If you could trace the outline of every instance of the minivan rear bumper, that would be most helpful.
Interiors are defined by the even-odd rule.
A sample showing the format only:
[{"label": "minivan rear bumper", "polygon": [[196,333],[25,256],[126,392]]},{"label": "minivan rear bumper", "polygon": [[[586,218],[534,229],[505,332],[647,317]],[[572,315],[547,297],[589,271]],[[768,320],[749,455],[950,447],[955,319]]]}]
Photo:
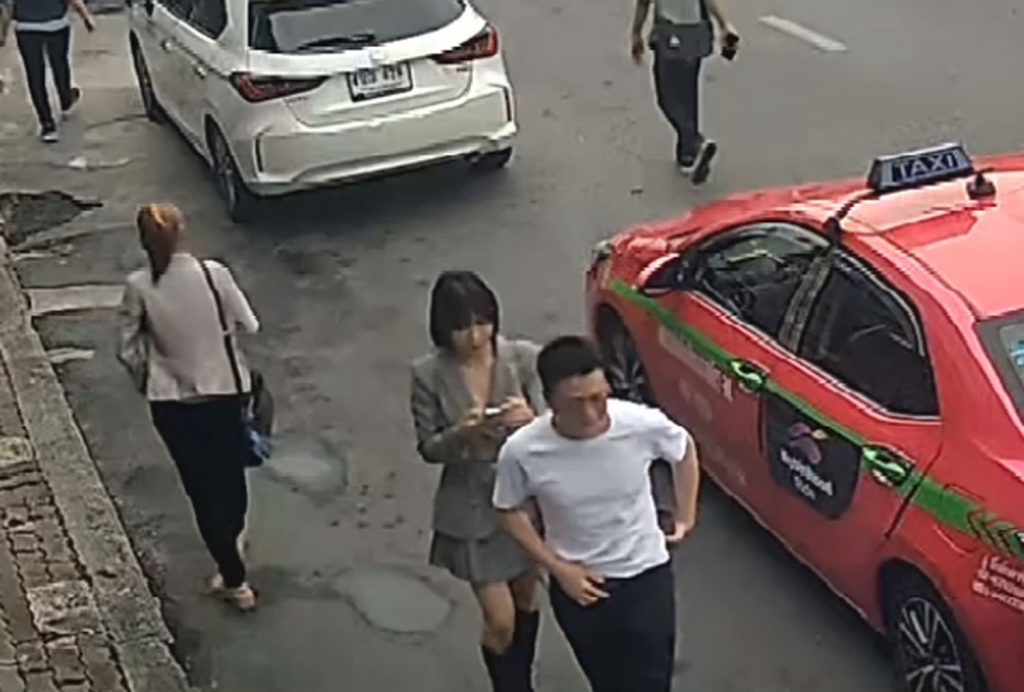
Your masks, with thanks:
[{"label": "minivan rear bumper", "polygon": [[506,84],[476,84],[463,96],[449,102],[356,122],[314,127],[300,123],[294,117],[284,118],[276,117],[266,129],[257,133],[237,133],[233,147],[242,177],[253,192],[263,196],[277,195],[328,184],[366,178],[452,159],[483,154],[511,147],[517,131],[514,115],[511,85]]}]

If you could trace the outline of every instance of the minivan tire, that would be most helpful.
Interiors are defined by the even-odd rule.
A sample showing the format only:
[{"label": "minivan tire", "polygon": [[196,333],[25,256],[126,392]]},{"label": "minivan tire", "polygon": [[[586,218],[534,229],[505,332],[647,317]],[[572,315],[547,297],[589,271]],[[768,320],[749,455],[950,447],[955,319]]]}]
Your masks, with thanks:
[{"label": "minivan tire", "polygon": [[225,138],[217,126],[212,124],[209,135],[209,143],[211,168],[216,181],[218,191],[230,220],[237,222],[244,222],[252,217],[259,200],[249,189],[241,177],[239,170]]},{"label": "minivan tire", "polygon": [[166,113],[158,100],[154,91],[150,74],[141,49],[137,41],[133,37],[130,41],[130,49],[135,73],[140,91],[140,95],[146,116],[152,123],[163,123],[167,121]]},{"label": "minivan tire", "polygon": [[910,692],[939,692],[951,688],[941,683],[939,665],[946,666],[945,674],[961,684],[963,692],[987,692],[987,686],[979,664],[967,639],[957,622],[952,612],[938,592],[923,576],[912,571],[896,577],[889,585],[886,601],[886,618],[889,641],[893,651],[898,679],[898,689]]},{"label": "minivan tire", "polygon": [[513,147],[508,148],[486,153],[472,159],[471,164],[474,169],[482,172],[495,171],[502,169],[507,166],[511,159],[513,154]]}]

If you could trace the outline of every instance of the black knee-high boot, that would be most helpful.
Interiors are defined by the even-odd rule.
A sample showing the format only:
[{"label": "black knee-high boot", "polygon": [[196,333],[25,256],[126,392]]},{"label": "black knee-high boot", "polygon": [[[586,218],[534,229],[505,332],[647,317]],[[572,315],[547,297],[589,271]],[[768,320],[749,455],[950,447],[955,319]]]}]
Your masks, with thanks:
[{"label": "black knee-high boot", "polygon": [[496,653],[482,644],[481,651],[485,666],[492,684],[493,692],[521,692],[519,656],[513,645],[500,654]]},{"label": "black knee-high boot", "polygon": [[540,611],[524,611],[516,610],[515,633],[511,650],[516,653],[519,685],[518,692],[534,692],[533,681],[533,667],[540,621]]}]

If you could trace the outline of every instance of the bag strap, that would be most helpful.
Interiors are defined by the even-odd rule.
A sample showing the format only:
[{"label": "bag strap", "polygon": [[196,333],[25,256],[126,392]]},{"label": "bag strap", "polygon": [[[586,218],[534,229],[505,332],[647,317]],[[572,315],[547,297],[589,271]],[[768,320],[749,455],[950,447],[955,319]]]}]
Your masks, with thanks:
[{"label": "bag strap", "polygon": [[244,393],[241,380],[240,371],[227,322],[226,316],[220,294],[216,287],[211,273],[204,260],[197,260],[214,300],[223,337],[225,351],[230,365],[237,392],[240,396]]}]

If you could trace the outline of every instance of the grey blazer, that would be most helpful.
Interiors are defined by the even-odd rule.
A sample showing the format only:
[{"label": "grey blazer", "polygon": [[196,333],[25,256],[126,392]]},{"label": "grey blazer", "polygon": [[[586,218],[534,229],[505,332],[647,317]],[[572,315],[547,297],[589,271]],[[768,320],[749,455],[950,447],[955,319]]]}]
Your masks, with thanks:
[{"label": "grey blazer", "polygon": [[[457,362],[444,351],[435,351],[416,360],[412,365],[411,407],[419,453],[426,462],[443,465],[440,482],[434,498],[433,530],[455,538],[469,540],[487,537],[500,528],[492,505],[492,496],[495,474],[494,457],[482,458],[453,433],[453,428],[473,404],[473,399]],[[488,406],[499,406],[510,396],[524,396],[538,415],[547,409],[535,364],[539,347],[531,342],[507,340],[499,336],[497,342],[492,389]]]}]

